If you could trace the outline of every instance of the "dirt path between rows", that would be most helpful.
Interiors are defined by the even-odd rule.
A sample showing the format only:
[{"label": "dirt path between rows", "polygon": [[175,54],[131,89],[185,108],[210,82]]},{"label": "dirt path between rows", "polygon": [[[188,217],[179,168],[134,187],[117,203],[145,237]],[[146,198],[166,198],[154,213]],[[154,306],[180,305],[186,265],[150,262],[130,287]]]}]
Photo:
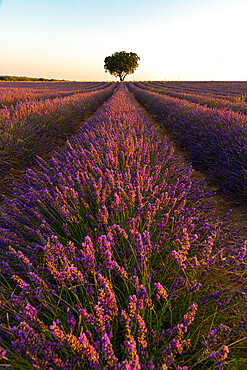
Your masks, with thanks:
[{"label": "dirt path between rows", "polygon": [[[201,171],[195,170],[193,167],[194,171],[191,176],[192,180],[198,181],[204,179],[206,180],[206,187],[208,191],[212,190],[216,191],[212,198],[215,202],[215,215],[221,219],[225,219],[232,224],[232,228],[236,229],[237,233],[244,238],[247,239],[247,205],[242,204],[242,203],[233,197],[230,197],[219,193],[215,184],[214,184],[207,178],[207,174]],[[156,122],[153,116],[135,99],[134,94],[129,92],[127,88],[127,90],[133,100],[152,124],[155,128],[158,136],[161,140],[168,139],[169,143],[173,146],[174,150],[174,154],[181,158],[181,162],[187,165],[192,165],[189,159],[189,151],[181,149],[181,147],[178,142],[171,138],[171,136],[160,123]]]}]

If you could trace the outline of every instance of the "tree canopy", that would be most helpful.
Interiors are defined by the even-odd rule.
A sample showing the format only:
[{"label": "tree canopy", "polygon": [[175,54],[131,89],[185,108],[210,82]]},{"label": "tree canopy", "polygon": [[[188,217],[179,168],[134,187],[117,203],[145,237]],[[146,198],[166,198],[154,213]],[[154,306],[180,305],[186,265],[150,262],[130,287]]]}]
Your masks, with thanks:
[{"label": "tree canopy", "polygon": [[135,53],[132,52],[128,53],[124,51],[120,51],[122,52],[116,52],[110,56],[107,56],[104,61],[104,66],[105,72],[109,72],[110,74],[120,78],[120,81],[123,81],[127,74],[132,74],[138,66],[138,61],[140,60],[139,56]]}]

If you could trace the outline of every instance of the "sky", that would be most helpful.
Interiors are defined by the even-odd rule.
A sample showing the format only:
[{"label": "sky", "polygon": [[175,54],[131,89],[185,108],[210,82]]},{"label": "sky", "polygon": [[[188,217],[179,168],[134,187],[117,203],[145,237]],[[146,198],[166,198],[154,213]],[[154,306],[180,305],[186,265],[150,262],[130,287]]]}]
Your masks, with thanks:
[{"label": "sky", "polygon": [[51,0],[0,0],[0,75],[40,77],[84,81],[112,81],[117,79],[104,71],[104,59],[115,52],[122,51],[137,53],[140,58],[139,66],[134,73],[126,77],[127,81],[170,80],[205,80],[236,81],[247,80],[247,48],[246,44],[247,24],[246,20],[247,10],[247,0]]}]

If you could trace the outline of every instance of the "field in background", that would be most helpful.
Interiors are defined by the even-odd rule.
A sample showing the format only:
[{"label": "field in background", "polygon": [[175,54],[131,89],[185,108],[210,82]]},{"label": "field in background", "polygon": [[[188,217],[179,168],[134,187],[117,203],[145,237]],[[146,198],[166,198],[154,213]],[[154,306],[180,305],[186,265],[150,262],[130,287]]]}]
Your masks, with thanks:
[{"label": "field in background", "polygon": [[34,165],[37,157],[48,158],[55,151],[65,144],[66,140],[73,135],[88,117],[93,114],[104,101],[110,97],[118,83],[94,82],[43,82],[5,82],[0,84],[0,187],[3,192],[5,187],[10,187],[17,173],[21,175],[24,169]]},{"label": "field in background", "polygon": [[247,195],[247,104],[247,82],[141,82],[127,85],[136,98],[169,132],[174,140],[178,142],[180,146],[189,152],[189,159],[195,169],[203,170],[210,180],[214,182],[220,190],[238,198],[242,202],[246,203]]}]

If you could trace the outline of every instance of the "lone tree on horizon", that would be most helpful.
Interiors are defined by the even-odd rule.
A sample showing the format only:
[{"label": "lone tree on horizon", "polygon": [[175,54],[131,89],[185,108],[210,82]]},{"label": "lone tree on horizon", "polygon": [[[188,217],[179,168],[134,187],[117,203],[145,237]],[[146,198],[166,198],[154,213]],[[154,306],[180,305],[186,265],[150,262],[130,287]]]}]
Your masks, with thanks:
[{"label": "lone tree on horizon", "polygon": [[127,74],[132,74],[138,66],[138,62],[140,59],[136,53],[131,53],[133,52],[128,53],[124,51],[120,51],[122,52],[116,52],[110,56],[106,57],[104,61],[104,66],[105,72],[109,72],[110,74],[120,78],[120,81],[123,81]]}]

